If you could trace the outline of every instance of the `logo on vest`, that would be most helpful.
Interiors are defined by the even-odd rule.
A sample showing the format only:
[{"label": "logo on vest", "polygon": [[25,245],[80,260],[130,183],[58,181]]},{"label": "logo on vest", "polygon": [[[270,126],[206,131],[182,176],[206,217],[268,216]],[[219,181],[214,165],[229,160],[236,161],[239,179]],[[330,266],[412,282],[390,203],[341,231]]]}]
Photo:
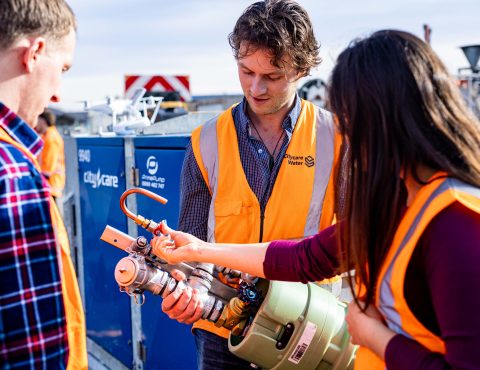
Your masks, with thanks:
[{"label": "logo on vest", "polygon": [[311,167],[314,166],[315,162],[314,158],[311,156],[307,156],[305,159],[305,164],[307,167]]},{"label": "logo on vest", "polygon": [[305,156],[293,155],[287,153],[284,157],[287,161],[288,166],[289,165],[296,166],[300,166],[304,165],[308,167],[312,167],[315,165],[315,161],[314,157],[310,156],[304,157]]}]

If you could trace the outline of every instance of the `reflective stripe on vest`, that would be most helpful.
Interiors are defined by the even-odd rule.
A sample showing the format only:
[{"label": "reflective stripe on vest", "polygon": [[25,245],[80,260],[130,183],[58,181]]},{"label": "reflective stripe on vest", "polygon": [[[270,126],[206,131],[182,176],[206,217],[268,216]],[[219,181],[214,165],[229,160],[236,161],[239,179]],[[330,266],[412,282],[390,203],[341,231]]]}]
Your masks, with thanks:
[{"label": "reflective stripe on vest", "polygon": [[[285,238],[296,238],[317,234],[321,219],[327,225],[331,224],[333,217],[333,208],[323,214],[322,208],[334,165],[336,151],[335,144],[336,137],[331,114],[316,107],[310,102],[302,101],[302,109],[277,177],[276,182],[265,211],[263,241]],[[212,119],[192,133],[192,147],[198,164],[212,196],[209,212],[207,237],[209,242],[235,242],[239,243],[258,242],[260,230],[260,206],[256,197],[250,188],[242,167],[237,142],[237,137],[232,115],[232,107],[217,118]],[[234,199],[230,194],[237,194]],[[240,224],[234,221],[242,220]]]},{"label": "reflective stripe on vest", "polygon": [[[215,241],[214,233],[215,227],[215,220],[213,202],[216,197],[218,188],[217,184],[218,174],[218,145],[216,127],[218,117],[215,117],[207,122],[201,130],[198,143],[201,155],[200,160],[195,156],[201,170],[204,178],[212,196],[212,201],[209,210],[207,233],[207,241]],[[222,114],[231,114],[231,108]],[[192,133],[192,140],[195,133]]]},{"label": "reflective stripe on vest", "polygon": [[[441,338],[429,331],[414,315],[409,308],[404,295],[404,281],[410,259],[418,242],[426,228],[436,215],[457,200],[471,210],[480,213],[480,189],[456,179],[441,177],[437,175],[435,179],[420,189],[398,227],[390,249],[378,278],[376,302],[390,329],[418,342],[431,351],[445,354],[445,346]],[[355,369],[384,369],[385,365],[380,359],[367,349],[363,348],[356,354]]]},{"label": "reflective stripe on vest", "polygon": [[[49,200],[52,220],[52,224],[59,249],[59,253],[61,257],[59,264],[62,286],[62,292],[66,318],[69,353],[67,370],[83,370],[88,368],[87,357],[85,320],[81,298],[74,268],[70,256],[69,244],[67,234],[60,214],[52,197]],[[39,173],[41,173],[40,167],[36,159],[31,152],[10,137],[4,130],[0,128],[0,140],[11,144],[24,154],[32,162]]]}]

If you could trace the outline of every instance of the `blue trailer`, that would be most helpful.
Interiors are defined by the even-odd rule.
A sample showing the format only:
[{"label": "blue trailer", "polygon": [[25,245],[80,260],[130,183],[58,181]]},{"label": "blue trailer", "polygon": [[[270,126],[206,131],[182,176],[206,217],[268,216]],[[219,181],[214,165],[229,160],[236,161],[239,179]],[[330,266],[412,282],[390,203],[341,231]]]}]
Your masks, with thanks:
[{"label": "blue trailer", "polygon": [[190,131],[196,126],[204,122],[214,114],[209,113],[179,117],[176,122],[166,122],[160,127],[150,127],[137,134],[124,137],[89,136],[74,138],[66,138],[67,182],[64,198],[64,215],[71,240],[72,250],[86,315],[87,339],[90,367],[100,369],[196,369],[196,355],[191,326],[180,324],[170,319],[161,310],[161,298],[147,293],[144,305],[137,305],[133,298],[121,292],[114,278],[114,270],[117,262],[127,254],[98,239],[106,225],[110,225],[134,237],[141,235],[151,237],[120,211],[119,198],[125,190],[134,187],[142,187],[168,199],[168,204],[162,205],[149,198],[135,195],[128,198],[128,209],[157,221],[167,219],[171,226],[177,227],[180,197],[180,175],[185,149],[190,140]]}]

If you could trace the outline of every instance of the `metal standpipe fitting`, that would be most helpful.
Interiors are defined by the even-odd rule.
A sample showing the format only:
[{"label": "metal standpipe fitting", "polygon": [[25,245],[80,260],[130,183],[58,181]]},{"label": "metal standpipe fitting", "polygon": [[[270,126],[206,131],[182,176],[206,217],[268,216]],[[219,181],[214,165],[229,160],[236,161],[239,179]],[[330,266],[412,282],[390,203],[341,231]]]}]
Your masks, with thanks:
[{"label": "metal standpipe fitting", "polygon": [[228,304],[227,300],[222,299],[209,293],[212,288],[214,264],[209,264],[199,263],[188,278],[187,285],[199,291],[200,293],[200,298],[204,305],[202,316],[203,319],[211,321],[215,323],[219,318],[224,310],[225,306]]},{"label": "metal standpipe fitting", "polygon": [[121,259],[117,264],[115,270],[115,278],[121,289],[130,294],[133,294],[138,292],[149,291],[153,294],[162,296],[164,298],[176,289],[185,289],[185,283],[181,281],[179,282],[172,278],[168,272],[157,269],[147,264],[143,258],[139,256],[129,256]]},{"label": "metal standpipe fitting", "polygon": [[[196,268],[192,270],[191,274],[188,278],[188,286],[198,290],[200,294],[200,300],[203,301],[204,307],[202,317],[204,319],[210,319],[214,318],[219,315],[215,312],[219,306],[217,303],[218,299],[208,294],[211,288],[213,279],[213,265],[209,264],[198,264]],[[223,309],[224,305],[223,303],[220,308]]]},{"label": "metal standpipe fitting", "polygon": [[[145,300],[143,292],[148,291],[163,298],[175,291],[180,293],[188,286],[198,290],[204,306],[202,318],[213,322],[217,322],[228,304],[238,293],[236,289],[224,284],[213,276],[215,265],[198,263],[195,267],[187,264],[170,265],[151,254],[151,247],[146,238],[141,236],[135,239],[124,233],[112,227],[107,225],[101,237],[102,240],[130,254],[118,262],[115,269],[115,278],[121,290],[134,297],[138,304],[137,296],[141,296],[142,305]],[[225,321],[225,325],[231,326],[232,320],[238,321],[244,316],[237,302],[224,316],[231,319]],[[187,277],[187,281],[177,281],[169,273],[175,269],[182,271]],[[124,198],[121,203],[124,205]]]},{"label": "metal standpipe fitting", "polygon": [[121,290],[126,292],[131,295],[143,293],[143,291],[148,291],[155,295],[158,295],[164,298],[176,290],[182,292],[187,286],[200,290],[200,298],[204,304],[202,318],[206,319],[215,323],[221,316],[227,303],[227,301],[219,297],[209,294],[212,285],[213,277],[211,273],[213,270],[213,264],[211,267],[206,264],[199,264],[196,268],[192,270],[187,282],[175,280],[168,272],[154,267],[147,263],[143,257],[138,255],[131,255],[120,260],[117,264],[115,270],[115,279],[119,285]]}]

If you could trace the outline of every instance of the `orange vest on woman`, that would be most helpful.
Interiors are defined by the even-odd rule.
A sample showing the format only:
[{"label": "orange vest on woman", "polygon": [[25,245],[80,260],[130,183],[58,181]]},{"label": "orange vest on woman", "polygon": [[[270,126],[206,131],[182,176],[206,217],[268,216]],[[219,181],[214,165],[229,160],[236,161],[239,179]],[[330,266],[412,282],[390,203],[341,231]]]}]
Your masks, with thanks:
[{"label": "orange vest on woman", "polygon": [[[332,224],[334,213],[334,202],[333,169],[339,153],[340,138],[336,132],[331,114],[306,101],[302,101],[302,108],[284,158],[279,170],[272,193],[267,203],[264,215],[262,216],[259,201],[249,185],[241,162],[236,131],[231,108],[199,128],[192,133],[192,147],[195,158],[212,196],[209,214],[207,237],[209,242],[230,243],[253,243],[259,241],[263,222],[263,232],[262,241],[299,238],[316,234],[319,230]],[[203,329],[227,338],[230,332],[223,328],[218,328],[206,320],[199,320],[193,327]]]},{"label": "orange vest on woman", "polygon": [[[50,207],[53,227],[57,243],[60,247],[61,262],[59,267],[61,275],[63,299],[65,307],[69,350],[69,357],[67,370],[87,369],[88,365],[86,343],[86,336],[85,321],[82,303],[74,268],[70,256],[70,251],[68,237],[61,217],[57,207],[52,197],[50,199]],[[0,140],[8,143],[14,146],[24,154],[35,166],[39,173],[41,173],[40,167],[35,157],[21,145],[15,141],[2,129],[0,129]]]},{"label": "orange vest on woman", "polygon": [[[480,189],[453,178],[441,177],[438,173],[431,182],[420,189],[401,221],[393,240],[392,244],[380,273],[377,285],[376,306],[384,317],[389,328],[395,332],[403,335],[416,341],[433,352],[445,354],[445,345],[441,338],[429,331],[414,315],[409,308],[404,295],[404,282],[409,262],[416,246],[423,233],[434,217],[454,202],[458,201],[471,210],[480,213]],[[386,365],[382,360],[367,348],[360,347],[357,353],[355,363],[355,369],[368,370],[386,369]]]}]

